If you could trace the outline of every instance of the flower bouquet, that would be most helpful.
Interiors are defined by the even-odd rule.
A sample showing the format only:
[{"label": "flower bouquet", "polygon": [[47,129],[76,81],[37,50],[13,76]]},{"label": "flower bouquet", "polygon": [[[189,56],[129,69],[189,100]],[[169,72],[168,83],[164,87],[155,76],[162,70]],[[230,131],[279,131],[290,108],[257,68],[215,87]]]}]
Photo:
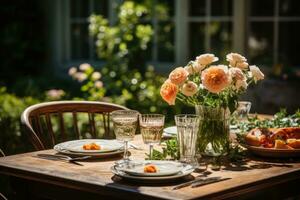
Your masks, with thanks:
[{"label": "flower bouquet", "polygon": [[178,67],[169,74],[169,78],[165,81],[161,87],[160,93],[163,99],[170,105],[175,105],[175,100],[177,99],[187,105],[195,107],[196,113],[201,116],[197,146],[199,153],[215,156],[225,154],[229,143],[229,119],[230,115],[236,108],[239,95],[245,92],[250,83],[254,83],[264,78],[264,75],[256,65],[249,66],[245,57],[236,53],[231,53],[226,56],[229,65],[218,64],[218,65],[213,64],[220,59],[213,54],[204,54],[197,57],[194,61],[190,61],[185,67]]}]

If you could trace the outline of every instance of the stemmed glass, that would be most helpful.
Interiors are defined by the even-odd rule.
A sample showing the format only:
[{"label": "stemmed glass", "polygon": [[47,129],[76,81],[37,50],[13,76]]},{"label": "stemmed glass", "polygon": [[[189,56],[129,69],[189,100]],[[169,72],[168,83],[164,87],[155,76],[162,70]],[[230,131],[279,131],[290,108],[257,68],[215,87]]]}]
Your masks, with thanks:
[{"label": "stemmed glass", "polygon": [[165,116],[161,114],[143,114],[139,116],[140,128],[143,140],[145,144],[149,144],[149,155],[150,159],[152,159],[153,145],[158,143],[160,142],[164,126],[164,124]]},{"label": "stemmed glass", "polygon": [[122,163],[126,163],[129,161],[128,150],[128,142],[132,140],[133,140],[136,131],[138,119],[139,112],[134,110],[119,110],[111,112],[111,115],[113,123],[114,130],[115,136],[116,134],[116,139],[124,142],[124,152],[123,159],[119,162]]}]

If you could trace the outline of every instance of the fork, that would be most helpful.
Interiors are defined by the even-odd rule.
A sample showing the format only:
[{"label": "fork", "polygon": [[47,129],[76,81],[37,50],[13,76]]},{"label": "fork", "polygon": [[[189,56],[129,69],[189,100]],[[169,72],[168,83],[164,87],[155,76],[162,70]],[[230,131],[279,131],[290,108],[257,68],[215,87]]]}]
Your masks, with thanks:
[{"label": "fork", "polygon": [[40,158],[42,158],[52,160],[58,160],[67,161],[71,163],[83,166],[83,165],[75,161],[77,161],[84,160],[92,157],[90,156],[85,156],[73,158],[65,155],[51,154],[37,154],[36,156]]}]

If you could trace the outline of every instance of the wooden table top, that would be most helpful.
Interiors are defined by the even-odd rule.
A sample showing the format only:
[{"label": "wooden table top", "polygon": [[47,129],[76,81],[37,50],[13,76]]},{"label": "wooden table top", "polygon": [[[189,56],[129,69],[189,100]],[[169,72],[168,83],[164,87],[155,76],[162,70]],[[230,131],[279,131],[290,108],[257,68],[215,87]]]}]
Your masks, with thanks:
[{"label": "wooden table top", "polygon": [[[120,198],[124,194],[130,195],[135,199],[189,199],[213,197],[216,198],[225,198],[257,190],[257,189],[269,186],[278,182],[282,182],[292,180],[300,176],[300,162],[286,163],[275,163],[251,160],[242,166],[232,166],[223,168],[219,171],[213,171],[209,176],[216,176],[229,177],[233,179],[195,188],[188,187],[177,190],[171,190],[174,186],[183,182],[169,183],[152,185],[139,183],[134,183],[123,180],[119,177],[113,175],[110,168],[116,160],[120,159],[120,157],[81,162],[85,166],[80,166],[60,161],[54,161],[37,158],[32,156],[38,153],[55,153],[53,149],[44,151],[21,154],[0,158],[0,173],[20,177],[25,179],[50,183],[61,186],[86,191],[110,195]],[[144,158],[148,148],[143,144],[141,135],[137,135],[133,143],[145,149],[143,150],[136,150],[130,149],[133,158]],[[199,175],[198,173],[192,173],[193,177]]]}]

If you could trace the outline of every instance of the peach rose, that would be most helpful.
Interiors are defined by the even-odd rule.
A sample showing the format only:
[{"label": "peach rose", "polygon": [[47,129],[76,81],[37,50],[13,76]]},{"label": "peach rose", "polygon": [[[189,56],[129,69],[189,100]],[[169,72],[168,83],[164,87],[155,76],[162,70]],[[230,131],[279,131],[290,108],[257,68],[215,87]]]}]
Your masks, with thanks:
[{"label": "peach rose", "polygon": [[248,68],[250,68],[250,72],[251,72],[254,79],[256,81],[264,79],[264,75],[256,65],[253,65]]},{"label": "peach rose", "polygon": [[176,96],[178,92],[178,87],[177,85],[173,83],[172,83],[169,79],[165,81],[161,87],[160,92],[161,97],[170,105],[175,105],[175,102]]},{"label": "peach rose", "polygon": [[179,85],[183,84],[186,80],[189,74],[188,73],[183,67],[179,67],[175,69],[170,73],[169,78],[169,80],[174,84]]},{"label": "peach rose", "polygon": [[191,81],[189,81],[182,86],[182,91],[181,91],[184,95],[188,96],[192,96],[197,93],[198,89],[197,84]]},{"label": "peach rose", "polygon": [[220,92],[227,87],[230,83],[230,77],[228,73],[224,70],[224,66],[218,67],[220,66],[212,66],[203,71],[203,72],[201,75],[202,83],[204,87],[204,88],[213,93],[218,93]]},{"label": "peach rose", "polygon": [[239,68],[243,70],[247,69],[249,65],[247,62],[238,62],[240,63],[236,63],[235,67]]},{"label": "peach rose", "polygon": [[236,80],[244,80],[245,78],[245,76],[240,68],[234,67],[233,67],[229,69],[229,73],[232,78]]},{"label": "peach rose", "polygon": [[203,54],[201,55],[196,57],[196,63],[197,63],[202,66],[206,66],[210,64],[219,60],[218,57],[217,57],[213,54]]}]

